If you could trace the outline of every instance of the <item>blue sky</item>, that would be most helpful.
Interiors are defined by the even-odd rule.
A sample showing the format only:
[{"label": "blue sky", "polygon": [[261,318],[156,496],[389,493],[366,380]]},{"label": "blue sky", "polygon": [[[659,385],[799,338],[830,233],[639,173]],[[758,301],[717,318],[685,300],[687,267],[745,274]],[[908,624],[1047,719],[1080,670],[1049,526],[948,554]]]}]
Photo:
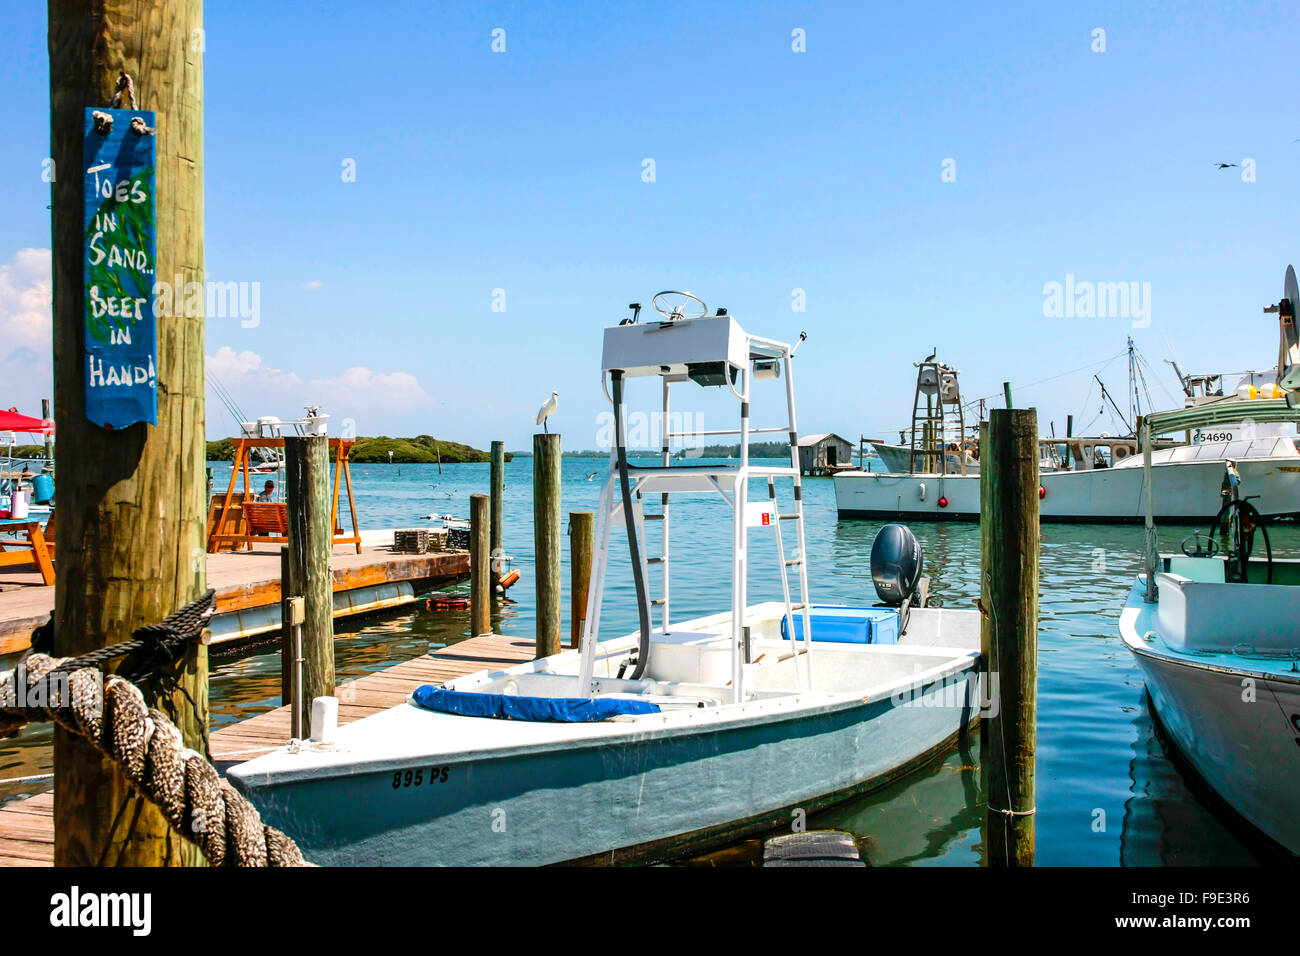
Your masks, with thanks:
[{"label": "blue sky", "polygon": [[[209,280],[260,283],[260,324],[209,319],[209,362],[248,413],[290,416],[311,400],[366,434],[430,434],[483,446],[496,437],[525,448],[538,404],[558,388],[561,408],[553,423],[570,449],[592,447],[604,403],[597,380],[601,329],[662,288],[686,288],[731,311],[749,330],[781,339],[809,331],[797,364],[801,432],[886,435],[907,423],[916,361],[932,350],[961,369],[967,398],[999,394],[1004,379],[1048,421],[1112,429],[1086,371],[1121,352],[1130,333],[1165,383],[1153,396],[1166,406],[1174,389],[1161,359],[1176,356],[1184,369],[1264,368],[1276,360],[1276,327],[1259,309],[1280,296],[1284,267],[1293,260],[1300,128],[1292,69],[1300,10],[1281,4],[1023,4],[976,10],[965,4],[436,4],[394,1],[381,5],[283,1],[207,3],[205,71],[206,266]],[[0,44],[6,216],[0,218],[0,406],[34,411],[48,390],[48,326],[40,339],[40,252],[51,245],[41,162],[49,153],[45,3],[12,0]],[[1135,330],[1129,317],[1045,317],[1044,284],[1076,280],[1151,283],[1151,325]],[[233,421],[210,392],[208,435],[229,435]],[[715,396],[697,395],[709,428],[728,414]],[[1126,373],[1122,358],[1101,374],[1120,396]],[[1254,161],[1254,182],[1211,163]],[[792,51],[792,30],[804,30],[807,52]],[[506,52],[491,51],[495,28],[505,29]],[[791,310],[794,289],[805,290],[806,312]],[[1095,28],[1105,29],[1105,52],[1093,52]],[[645,158],[655,160],[655,181],[642,181]],[[492,311],[495,289],[505,290],[505,312]],[[346,159],[355,160],[356,182],[341,177]],[[941,179],[945,159],[954,160],[955,182]]]}]

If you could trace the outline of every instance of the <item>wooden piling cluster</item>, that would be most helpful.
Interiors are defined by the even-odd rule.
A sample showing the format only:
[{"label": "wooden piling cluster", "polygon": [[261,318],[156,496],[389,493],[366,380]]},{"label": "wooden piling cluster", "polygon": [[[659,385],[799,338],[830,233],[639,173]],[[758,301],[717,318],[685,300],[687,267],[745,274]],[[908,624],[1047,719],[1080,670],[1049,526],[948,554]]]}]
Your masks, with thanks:
[{"label": "wooden piling cluster", "polygon": [[989,421],[981,427],[981,647],[990,682],[987,697],[991,704],[988,717],[981,724],[983,749],[982,772],[987,800],[986,859],[990,866],[1031,866],[1034,860],[1034,840],[1039,538],[1039,486],[1038,433],[1035,409],[991,409]]}]

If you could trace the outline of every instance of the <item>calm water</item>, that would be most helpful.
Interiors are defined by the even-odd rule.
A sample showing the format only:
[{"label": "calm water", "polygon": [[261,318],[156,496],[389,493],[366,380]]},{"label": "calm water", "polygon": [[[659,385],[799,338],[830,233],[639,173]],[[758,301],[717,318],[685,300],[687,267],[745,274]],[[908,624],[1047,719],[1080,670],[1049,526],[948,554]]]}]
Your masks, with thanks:
[{"label": "calm water", "polygon": [[[1046,525],[1041,560],[1037,861],[1042,865],[1249,864],[1257,859],[1188,788],[1155,736],[1139,670],[1117,635],[1118,612],[1138,570],[1143,531],[1138,527]],[[979,865],[983,808],[979,794],[978,741],[891,788],[820,813],[809,825],[845,827],[860,835],[870,863]],[[353,476],[362,528],[420,526],[419,516],[434,513],[467,516],[469,494],[488,489],[487,464],[437,465],[354,465]],[[730,531],[720,499],[674,499],[672,606],[678,620],[725,609],[728,598]],[[813,478],[804,482],[812,597],[821,604],[875,601],[867,559],[878,523],[836,521],[831,480]],[[420,610],[378,621],[371,619],[338,636],[336,658],[340,678],[356,677],[426,652],[430,643],[452,643],[468,635],[468,612]],[[214,728],[279,706],[279,656],[265,647],[213,658],[210,690]],[[520,458],[506,466],[505,549],[525,576],[511,591],[495,625],[500,632],[530,637],[534,634],[532,559],[531,459]],[[979,538],[977,525],[913,525],[923,545],[934,604],[967,608],[978,593]],[[602,622],[606,637],[629,632],[638,626],[625,541],[616,529]],[[38,727],[0,745],[0,779],[50,771],[49,729]],[[565,510],[595,509],[597,495],[606,460],[568,458],[563,468]],[[780,599],[776,555],[756,535],[751,548],[751,601]],[[1290,528],[1272,529],[1275,554],[1300,554],[1300,533]],[[746,861],[756,843],[745,843],[710,859],[714,862]],[[41,791],[48,784],[0,784],[2,798]],[[1163,531],[1161,548],[1174,549],[1188,529]],[[217,465],[218,489],[230,472]],[[756,482],[750,497],[767,492]],[[658,528],[649,530],[653,554]]]}]

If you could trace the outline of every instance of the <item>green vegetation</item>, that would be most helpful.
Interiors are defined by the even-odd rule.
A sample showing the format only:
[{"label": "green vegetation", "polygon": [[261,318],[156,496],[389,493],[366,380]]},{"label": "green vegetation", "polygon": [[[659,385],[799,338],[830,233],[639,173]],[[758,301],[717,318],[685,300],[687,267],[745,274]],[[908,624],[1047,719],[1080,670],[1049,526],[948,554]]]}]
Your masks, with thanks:
[{"label": "green vegetation", "polygon": [[[16,445],[13,449],[13,457],[19,459],[28,459],[33,458],[40,459],[44,459],[45,453],[44,444],[40,445]],[[9,448],[5,444],[3,453],[0,453],[0,457],[9,453]]]},{"label": "green vegetation", "polygon": [[[349,456],[353,463],[390,462],[389,451],[392,463],[427,463],[488,462],[491,454],[461,443],[439,440],[427,435],[412,438],[360,437],[356,439]],[[232,461],[236,445],[231,438],[207,443],[207,459],[211,461]],[[513,456],[507,452],[505,457],[508,462]]]},{"label": "green vegetation", "polygon": [[222,439],[220,441],[207,441],[206,460],[211,461],[233,461],[235,448],[233,439]]}]

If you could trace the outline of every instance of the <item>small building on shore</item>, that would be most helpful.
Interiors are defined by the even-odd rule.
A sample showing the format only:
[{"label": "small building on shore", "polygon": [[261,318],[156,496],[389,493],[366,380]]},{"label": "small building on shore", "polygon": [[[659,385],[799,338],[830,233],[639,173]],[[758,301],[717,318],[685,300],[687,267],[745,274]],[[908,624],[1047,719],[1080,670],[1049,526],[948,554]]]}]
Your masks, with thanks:
[{"label": "small building on shore", "polygon": [[829,475],[838,471],[852,468],[852,443],[835,433],[822,433],[801,437],[799,443],[799,458],[801,473],[809,475]]}]

